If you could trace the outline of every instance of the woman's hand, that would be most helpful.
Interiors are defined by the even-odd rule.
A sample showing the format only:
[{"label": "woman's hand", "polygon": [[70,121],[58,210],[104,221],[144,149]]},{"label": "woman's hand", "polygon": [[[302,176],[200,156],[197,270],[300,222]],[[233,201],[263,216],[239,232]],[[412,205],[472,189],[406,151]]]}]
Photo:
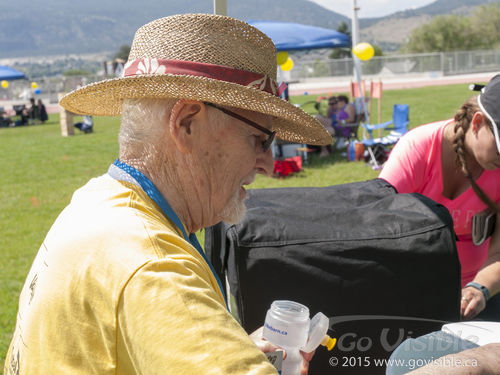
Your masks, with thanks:
[{"label": "woman's hand", "polygon": [[484,294],[479,290],[473,287],[467,287],[462,289],[461,308],[461,316],[463,320],[469,320],[473,318],[481,312],[486,306],[486,302]]}]

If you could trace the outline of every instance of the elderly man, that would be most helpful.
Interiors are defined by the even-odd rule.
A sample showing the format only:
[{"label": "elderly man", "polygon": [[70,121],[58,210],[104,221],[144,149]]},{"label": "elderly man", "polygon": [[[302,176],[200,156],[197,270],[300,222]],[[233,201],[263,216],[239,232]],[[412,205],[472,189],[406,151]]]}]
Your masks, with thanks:
[{"label": "elderly man", "polygon": [[179,15],[153,21],[137,30],[123,77],[96,83],[78,89],[62,99],[60,104],[72,112],[87,115],[122,115],[119,158],[104,176],[93,179],[75,193],[70,204],[60,215],[45,238],[28,276],[20,298],[18,320],[5,365],[5,374],[268,374],[277,373],[262,352],[266,346],[256,338],[259,348],[233,318],[227,308],[220,281],[213,271],[193,232],[220,221],[237,222],[244,214],[245,186],[253,181],[257,173],[269,175],[273,167],[270,145],[276,135],[288,140],[319,144],[329,142],[329,136],[317,122],[301,110],[279,98],[280,90],[276,82],[276,48],[267,36],[243,22],[226,17],[210,15]]},{"label": "elderly man", "polygon": [[236,222],[244,215],[245,185],[251,183],[257,173],[271,174],[272,160],[269,148],[275,134],[285,139],[313,144],[326,144],[331,139],[322,126],[299,109],[280,99],[276,78],[275,48],[268,37],[243,22],[226,17],[207,15],[182,15],[160,19],[142,27],[137,32],[123,77],[82,87],[63,98],[61,104],[72,112],[89,115],[122,115],[119,158],[103,176],[93,179],[75,193],[71,202],[58,218],[44,240],[26,280],[20,299],[17,323],[6,361],[4,374],[273,374],[277,373],[261,351],[269,349],[258,337],[252,340],[228,312],[221,286],[193,233],[201,228],[221,221]]}]

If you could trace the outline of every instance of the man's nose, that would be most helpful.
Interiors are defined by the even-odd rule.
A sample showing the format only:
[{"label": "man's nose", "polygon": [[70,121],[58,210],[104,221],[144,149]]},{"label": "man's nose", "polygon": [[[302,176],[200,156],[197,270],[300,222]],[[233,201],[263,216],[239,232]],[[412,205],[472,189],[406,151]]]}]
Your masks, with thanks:
[{"label": "man's nose", "polygon": [[272,176],[272,175],[274,168],[274,161],[273,159],[271,147],[265,152],[260,152],[258,156],[257,155],[256,166],[257,173],[262,174],[268,176]]}]

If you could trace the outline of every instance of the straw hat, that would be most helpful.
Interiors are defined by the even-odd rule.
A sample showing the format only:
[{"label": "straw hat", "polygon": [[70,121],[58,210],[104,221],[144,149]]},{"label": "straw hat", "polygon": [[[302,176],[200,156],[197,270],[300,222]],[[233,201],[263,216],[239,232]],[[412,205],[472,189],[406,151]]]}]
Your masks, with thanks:
[{"label": "straw hat", "polygon": [[178,98],[198,100],[254,111],[274,116],[273,129],[280,138],[294,142],[314,144],[331,144],[331,137],[319,122],[299,108],[279,98],[280,90],[276,81],[276,49],[270,38],[260,31],[244,22],[225,16],[202,14],[185,14],[162,18],[151,22],[138,29],[135,35],[128,61],[124,68],[123,77],[103,81],[87,85],[65,95],[59,103],[71,113],[102,116],[115,116],[121,113],[123,100],[127,98]]}]

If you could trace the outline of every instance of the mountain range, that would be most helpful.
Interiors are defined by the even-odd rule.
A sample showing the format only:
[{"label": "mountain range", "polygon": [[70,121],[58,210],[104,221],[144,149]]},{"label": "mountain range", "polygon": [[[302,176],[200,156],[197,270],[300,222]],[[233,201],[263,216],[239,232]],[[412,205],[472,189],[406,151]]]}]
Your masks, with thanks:
[{"label": "mountain range", "polygon": [[[142,25],[156,18],[181,13],[213,13],[213,0],[87,0],[83,1],[51,0],[21,0],[11,1],[3,0],[0,5],[0,58],[70,54],[81,54],[105,52],[114,53],[124,44],[131,44],[135,30]],[[228,16],[245,20],[256,19],[296,22],[335,29],[343,22],[350,24],[349,18],[306,0],[227,0]],[[416,26],[438,14],[446,14],[458,11],[468,13],[473,6],[493,2],[488,0],[437,0],[429,5],[413,10],[396,13],[386,17],[360,20],[361,37],[366,41],[373,42],[393,48],[403,41],[412,26]]]}]

